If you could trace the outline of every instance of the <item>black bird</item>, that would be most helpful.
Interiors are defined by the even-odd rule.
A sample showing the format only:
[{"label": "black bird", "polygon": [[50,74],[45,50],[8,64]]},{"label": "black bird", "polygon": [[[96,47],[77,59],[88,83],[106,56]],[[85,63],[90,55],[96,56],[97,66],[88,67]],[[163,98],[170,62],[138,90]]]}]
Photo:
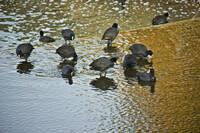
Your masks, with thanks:
[{"label": "black bird", "polygon": [[62,35],[63,39],[64,37],[64,39],[66,43],[69,39],[69,42],[75,38],[75,33],[70,29],[64,29],[66,30],[62,30],[61,34],[62,32]]},{"label": "black bird", "polygon": [[114,63],[118,60],[116,59],[118,58],[114,57],[110,59],[109,59],[106,57],[101,57],[97,59],[92,62],[89,66],[91,66],[91,68],[89,69],[93,70],[100,71],[100,76],[101,78],[101,73],[104,72],[105,72],[105,77],[106,75],[106,70],[114,66]]},{"label": "black bird", "polygon": [[52,37],[46,36],[44,36],[44,33],[41,29],[40,33],[40,37],[39,41],[46,43],[51,42],[55,42],[55,41]]},{"label": "black bird", "polygon": [[112,45],[112,41],[116,38],[119,32],[118,28],[118,24],[116,23],[115,23],[111,26],[113,27],[108,28],[104,33],[102,39],[103,40],[108,40],[108,46]]},{"label": "black bird", "polygon": [[72,77],[74,74],[74,68],[70,65],[69,64],[65,65],[62,69],[62,76],[63,78],[67,78],[69,82],[70,85],[73,84]]},{"label": "black bird", "polygon": [[146,46],[142,44],[135,44],[131,46],[130,46],[129,50],[133,53],[132,54],[136,56],[137,57],[147,57],[149,54],[150,56],[154,53],[150,50],[147,50]]},{"label": "black bird", "polygon": [[135,66],[137,63],[136,57],[132,54],[129,54],[124,57],[123,66],[124,69],[131,68],[135,67]]},{"label": "black bird", "polygon": [[64,45],[60,47],[56,50],[56,53],[60,55],[60,56],[64,58],[68,58],[73,57],[73,60],[77,60],[77,55],[73,46],[69,45]]},{"label": "black bird", "polygon": [[33,47],[30,43],[24,43],[19,45],[18,45],[16,49],[16,52],[17,56],[23,59],[27,60],[31,53],[34,48]]},{"label": "black bird", "polygon": [[156,25],[163,24],[168,22],[167,19],[167,18],[169,15],[170,14],[166,13],[163,15],[159,15],[152,19],[152,25]]},{"label": "black bird", "polygon": [[138,76],[137,74],[138,80],[140,82],[155,82],[156,80],[156,78],[154,76],[154,69],[150,69],[150,72],[149,73],[145,72],[138,72]]}]

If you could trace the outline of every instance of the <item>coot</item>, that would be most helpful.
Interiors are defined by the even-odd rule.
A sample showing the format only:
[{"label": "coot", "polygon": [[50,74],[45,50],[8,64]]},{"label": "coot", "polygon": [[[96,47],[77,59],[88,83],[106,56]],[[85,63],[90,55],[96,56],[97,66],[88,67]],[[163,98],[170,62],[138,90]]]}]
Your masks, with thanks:
[{"label": "coot", "polygon": [[70,85],[73,84],[72,76],[74,75],[74,68],[70,65],[69,64],[65,65],[62,69],[62,76],[63,78],[67,78]]},{"label": "coot", "polygon": [[108,28],[104,33],[102,39],[103,40],[108,40],[108,46],[112,45],[112,41],[116,38],[119,32],[118,28],[118,24],[116,23],[115,23],[111,26],[113,27]]},{"label": "coot", "polygon": [[150,69],[150,72],[149,73],[145,72],[139,72],[137,76],[138,77],[138,81],[141,82],[155,82],[156,80],[156,78],[154,76],[154,69]]},{"label": "coot", "polygon": [[41,29],[40,33],[40,37],[39,41],[46,43],[51,42],[55,42],[55,41],[52,37],[46,36],[44,36],[44,33]]},{"label": "coot", "polygon": [[68,64],[66,65],[62,68],[62,76],[64,77],[68,77],[73,75],[74,70],[73,66],[72,66]]},{"label": "coot", "polygon": [[137,63],[136,57],[132,54],[129,54],[124,57],[123,66],[124,69],[131,68],[135,67],[135,66]]},{"label": "coot", "polygon": [[64,37],[65,42],[67,42],[69,40],[70,41],[74,39],[75,37],[75,33],[70,29],[64,29],[66,30],[62,30],[62,33],[61,31],[62,35],[63,39]]},{"label": "coot", "polygon": [[34,48],[33,47],[30,43],[25,43],[18,45],[16,49],[16,52],[17,56],[23,59],[26,59],[27,60],[31,53]]},{"label": "coot", "polygon": [[129,50],[133,53],[132,54],[136,56],[137,57],[147,57],[149,54],[150,56],[154,53],[150,50],[147,50],[146,46],[142,44],[135,44],[131,46],[130,46]]},{"label": "coot", "polygon": [[60,47],[56,50],[56,53],[60,55],[61,57],[66,58],[74,57],[73,60],[76,60],[77,59],[77,55],[75,51],[75,48],[73,46],[69,45],[64,45]]},{"label": "coot", "polygon": [[168,22],[167,19],[167,18],[169,15],[170,14],[166,13],[163,15],[159,15],[154,18],[153,17],[152,24],[152,25],[156,25],[163,24]]},{"label": "coot", "polygon": [[106,70],[114,66],[114,63],[118,60],[116,59],[118,58],[114,57],[110,59],[109,59],[106,57],[101,57],[97,59],[92,62],[89,66],[91,66],[91,68],[89,69],[93,70],[100,71],[100,76],[101,78],[101,73],[104,72],[105,72],[105,77],[106,75]]}]

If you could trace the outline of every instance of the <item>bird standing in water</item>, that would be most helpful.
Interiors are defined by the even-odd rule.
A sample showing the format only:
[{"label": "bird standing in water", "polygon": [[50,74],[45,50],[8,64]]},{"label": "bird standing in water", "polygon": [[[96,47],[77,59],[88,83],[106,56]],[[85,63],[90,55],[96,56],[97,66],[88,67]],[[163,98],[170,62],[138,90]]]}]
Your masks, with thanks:
[{"label": "bird standing in water", "polygon": [[75,48],[71,45],[64,45],[60,47],[56,50],[57,55],[58,54],[63,58],[68,58],[73,57],[74,62],[76,59],[77,61],[77,55],[75,51]]},{"label": "bird standing in water", "polygon": [[30,43],[24,43],[19,45],[18,44],[16,51],[17,56],[21,58],[26,60],[26,62],[31,53],[34,48],[33,47]]},{"label": "bird standing in water", "polygon": [[70,29],[64,29],[66,30],[62,30],[61,35],[62,33],[62,36],[67,44],[67,41],[69,41],[69,44],[72,39],[73,41],[75,37],[75,33]]},{"label": "bird standing in water", "polygon": [[104,33],[102,39],[103,40],[108,40],[108,44],[106,45],[111,46],[112,46],[112,42],[117,36],[119,32],[118,28],[118,24],[116,23],[115,23],[111,26],[113,27],[108,28]]},{"label": "bird standing in water", "polygon": [[118,58],[114,57],[110,59],[109,59],[106,57],[101,57],[97,59],[92,62],[89,66],[91,66],[91,68],[89,69],[93,70],[100,71],[100,76],[101,78],[101,73],[105,72],[105,77],[106,75],[106,70],[114,66],[114,63],[118,60],[116,59]]}]

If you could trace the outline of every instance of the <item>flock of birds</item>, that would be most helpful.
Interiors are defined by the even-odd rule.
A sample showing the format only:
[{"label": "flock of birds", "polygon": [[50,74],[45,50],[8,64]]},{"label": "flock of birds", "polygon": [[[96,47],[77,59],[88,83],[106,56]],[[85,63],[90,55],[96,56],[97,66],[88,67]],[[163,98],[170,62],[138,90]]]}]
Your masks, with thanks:
[{"label": "flock of birds", "polygon": [[[123,68],[126,69],[130,69],[135,67],[137,63],[137,58],[145,58],[149,55],[150,57],[153,53],[152,51],[147,49],[145,45],[141,44],[135,44],[131,46],[130,46],[129,50],[130,50],[132,54],[129,54],[125,55],[123,62]],[[73,46],[69,43],[75,38],[75,34],[72,30],[68,29],[64,29],[66,30],[62,30],[61,34],[65,41],[65,44],[57,49],[56,52],[58,54],[63,58],[68,58],[72,57],[74,58],[72,59],[76,61],[78,57]],[[104,72],[106,77],[106,70],[113,67],[117,60],[116,56],[110,59],[106,57],[101,57],[95,60],[89,65],[91,70],[101,71],[100,72],[100,78],[102,75]],[[112,42],[117,36],[119,32],[117,23],[114,23],[111,27],[106,30],[103,35],[102,40],[107,40],[108,44],[107,42],[108,47],[112,46]],[[27,60],[31,53],[34,48],[33,47],[30,43],[24,43],[17,46],[16,51],[17,56],[23,59]],[[152,67],[149,72],[138,72],[137,77],[139,82],[154,82],[155,84],[156,79],[154,75],[154,70]],[[74,67],[68,64],[62,68],[62,77],[70,79],[69,80],[69,84],[74,73]],[[170,14],[166,13],[164,15],[160,15],[155,17],[152,21],[152,25],[157,25],[165,23],[167,23],[167,18]],[[44,32],[40,30],[40,37],[39,41],[46,43],[52,42],[56,41],[54,39],[48,36],[44,36]]]}]

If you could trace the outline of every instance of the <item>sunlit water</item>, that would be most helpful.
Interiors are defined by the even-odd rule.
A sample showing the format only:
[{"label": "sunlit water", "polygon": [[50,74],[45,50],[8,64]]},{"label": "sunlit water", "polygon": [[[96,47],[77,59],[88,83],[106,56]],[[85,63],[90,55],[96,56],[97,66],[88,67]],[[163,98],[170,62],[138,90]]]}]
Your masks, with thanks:
[{"label": "sunlit water", "polygon": [[[68,132],[151,132],[198,132],[200,124],[199,110],[200,96],[199,91],[200,75],[199,50],[200,37],[199,20],[182,23],[170,24],[178,21],[200,17],[200,2],[174,1],[156,2],[139,0],[122,2],[121,1],[81,0],[71,1],[67,0],[55,1],[57,0],[41,1],[28,0],[30,1],[1,1],[0,16],[0,51],[1,55],[0,60],[0,100],[0,133],[39,132],[55,132],[59,133]],[[128,49],[130,45],[136,43],[143,43],[154,52],[152,59],[147,62],[141,61],[134,70],[123,71],[122,64],[124,55],[131,52]],[[61,36],[61,29],[69,28],[75,31],[76,37],[72,43],[78,55],[77,62],[64,61],[54,51],[64,43],[64,41]],[[113,68],[108,70],[107,76],[103,78],[99,78],[99,73],[90,70],[88,65],[95,59],[103,56],[110,57],[118,57],[117,63]],[[119,23],[120,29],[120,33],[113,44],[114,47],[108,49],[105,43],[100,41],[103,32],[115,22]],[[157,80],[155,87],[138,85],[136,75],[138,71],[148,71],[150,67],[154,67]],[[16,57],[15,50],[17,45],[26,42],[30,42],[35,48],[27,62]],[[62,66],[69,63],[74,64],[76,71],[72,85],[69,85],[67,80],[62,78],[60,72]],[[169,23],[167,26],[151,26],[151,18],[169,11]],[[39,42],[39,30],[44,30],[45,34],[54,38],[57,41],[53,43],[44,43]],[[141,29],[137,28],[148,27]]]}]

